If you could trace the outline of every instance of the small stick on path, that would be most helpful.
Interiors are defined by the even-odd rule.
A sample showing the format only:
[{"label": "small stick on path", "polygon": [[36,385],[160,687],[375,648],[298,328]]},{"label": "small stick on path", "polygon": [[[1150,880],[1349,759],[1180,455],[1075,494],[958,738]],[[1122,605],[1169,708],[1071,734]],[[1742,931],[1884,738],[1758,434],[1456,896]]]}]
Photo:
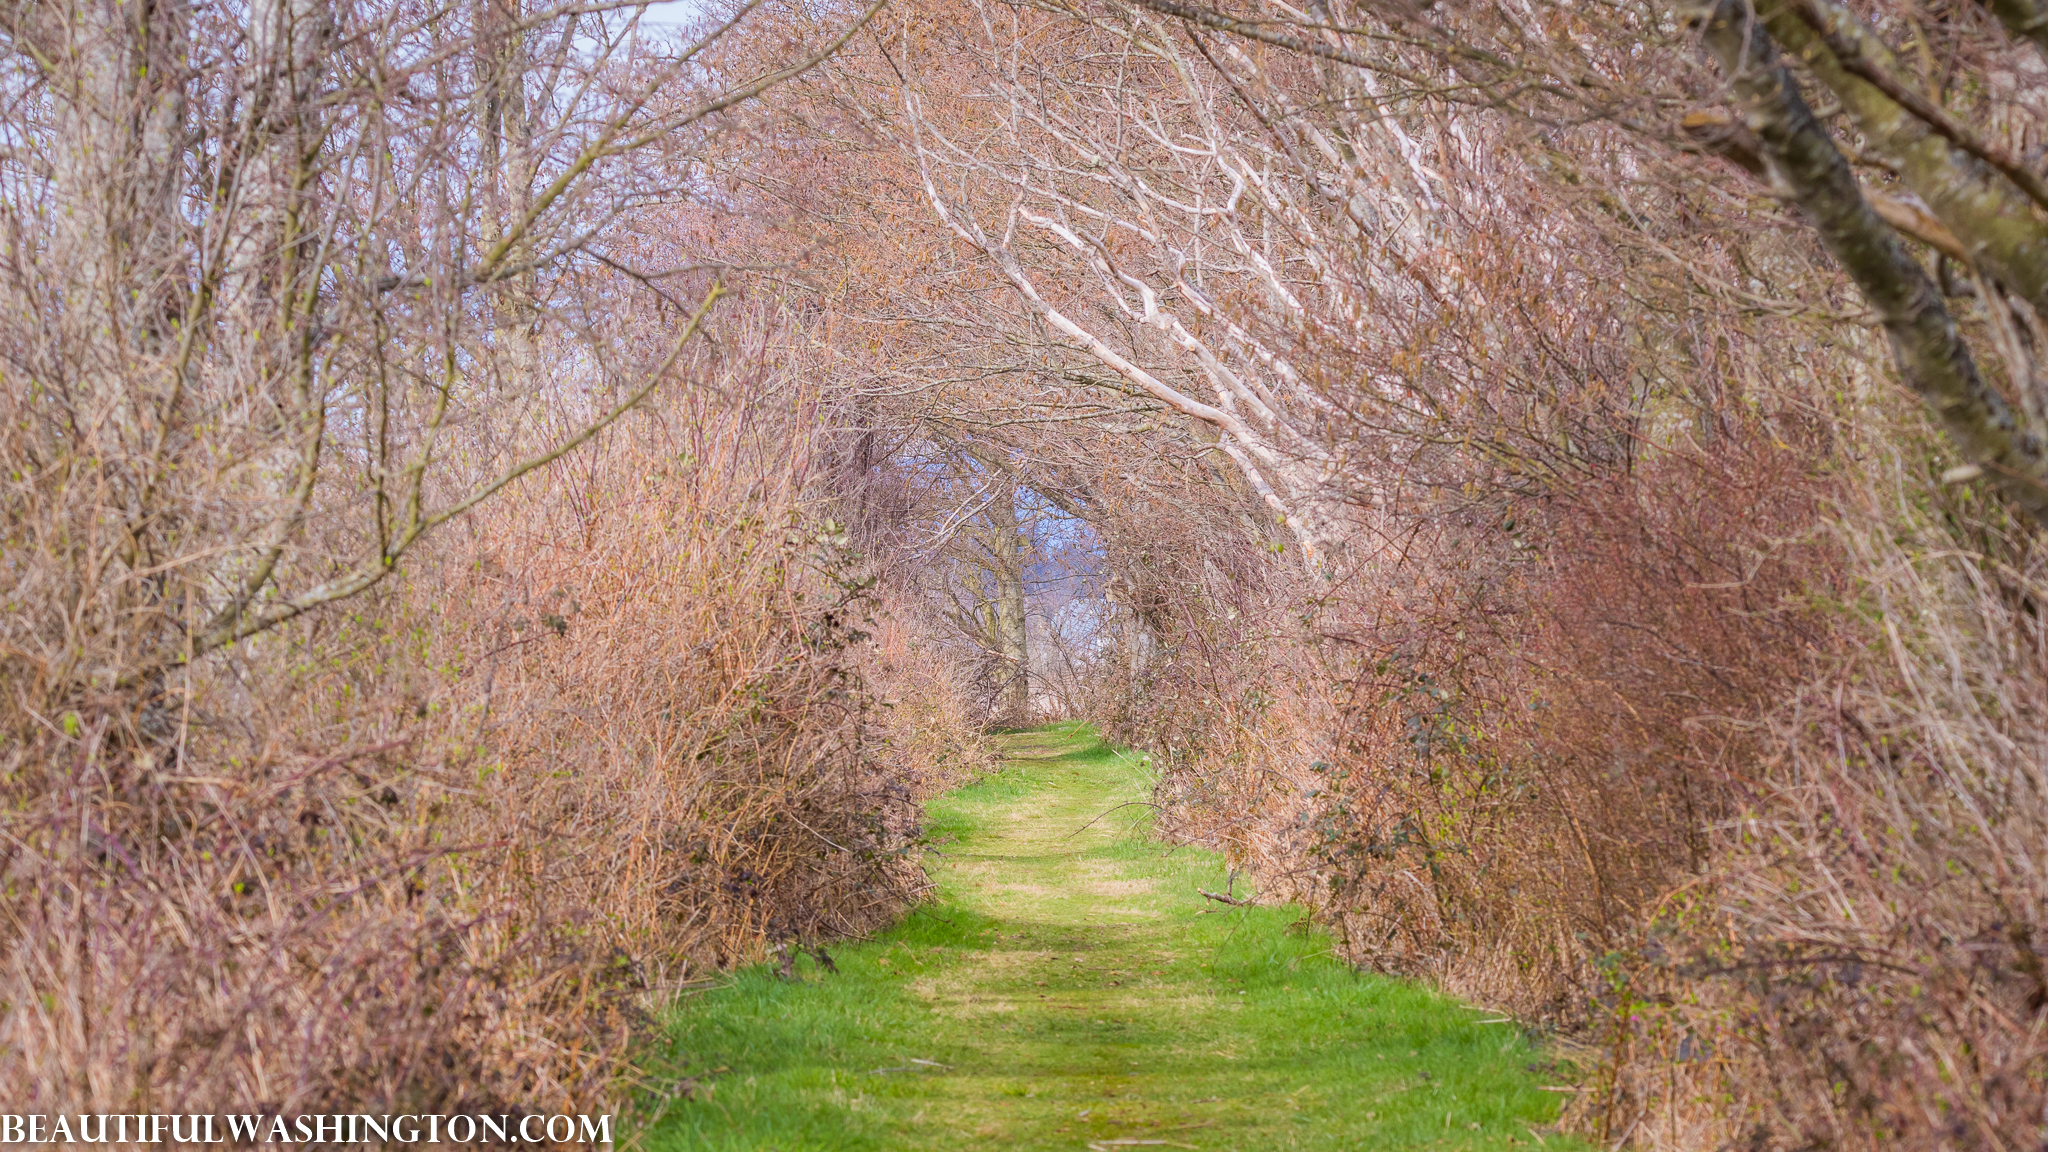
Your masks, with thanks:
[{"label": "small stick on path", "polygon": [[1233,865],[1227,873],[1226,894],[1216,894],[1197,887],[1197,892],[1208,899],[1235,906],[1250,906],[1252,902],[1249,897],[1241,899],[1234,896],[1234,882],[1237,869]]}]

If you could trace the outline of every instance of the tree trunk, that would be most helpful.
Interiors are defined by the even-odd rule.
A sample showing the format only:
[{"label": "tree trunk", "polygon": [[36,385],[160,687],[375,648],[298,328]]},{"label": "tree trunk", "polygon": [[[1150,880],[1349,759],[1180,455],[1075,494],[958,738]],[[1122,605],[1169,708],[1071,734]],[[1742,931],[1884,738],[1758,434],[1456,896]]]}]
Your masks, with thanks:
[{"label": "tree trunk", "polygon": [[[494,244],[516,226],[531,206],[530,167],[531,130],[526,97],[528,50],[519,0],[480,0],[477,6],[476,103],[480,174],[487,198],[479,219],[480,234],[486,245]],[[506,262],[515,270],[494,280],[491,292],[493,365],[491,375],[499,391],[521,394],[536,385],[539,366],[538,342],[539,308],[530,263],[530,246],[522,240]]]},{"label": "tree trunk", "polygon": [[1029,721],[1029,671],[1022,547],[1013,491],[992,502],[989,511],[992,527],[997,595],[995,607],[999,655],[1007,671],[998,699],[1001,723],[1020,724]]},{"label": "tree trunk", "polygon": [[1985,381],[1932,279],[1867,203],[1847,163],[1799,93],[1795,78],[1781,63],[1769,35],[1736,0],[1721,0],[1706,20],[1703,40],[1728,77],[1774,183],[1788,192],[1815,229],[1822,242],[1881,319],[1902,377],[1928,403],[1964,457],[1987,472],[2011,499],[2036,520],[2048,523],[2048,443]]}]

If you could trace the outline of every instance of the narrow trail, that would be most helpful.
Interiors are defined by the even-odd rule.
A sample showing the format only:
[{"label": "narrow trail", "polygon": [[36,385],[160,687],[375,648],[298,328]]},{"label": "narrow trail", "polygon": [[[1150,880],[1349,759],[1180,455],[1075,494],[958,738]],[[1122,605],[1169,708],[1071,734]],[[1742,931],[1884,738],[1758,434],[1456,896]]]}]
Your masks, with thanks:
[{"label": "narrow trail", "polygon": [[802,965],[795,983],[760,967],[678,1005],[669,1026],[695,1088],[643,1136],[650,1149],[869,1150],[1198,1148],[1204,1150],[1581,1147],[1549,1130],[1562,1098],[1541,1088],[1559,1077],[1516,1026],[1411,984],[1352,972],[1292,907],[1228,907],[1196,893],[1223,891],[1226,872],[1215,855],[1152,840],[1143,764],[1102,744],[1083,726],[1060,726],[1011,737],[1005,770],[945,796],[931,808],[938,899],[883,936],[833,953],[837,974]]}]

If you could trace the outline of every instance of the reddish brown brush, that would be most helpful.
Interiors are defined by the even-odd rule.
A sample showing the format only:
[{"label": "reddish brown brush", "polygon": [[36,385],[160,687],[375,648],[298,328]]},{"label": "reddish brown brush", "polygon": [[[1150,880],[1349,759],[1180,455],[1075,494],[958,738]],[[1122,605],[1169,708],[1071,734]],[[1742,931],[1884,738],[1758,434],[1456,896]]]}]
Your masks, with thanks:
[{"label": "reddish brown brush", "polygon": [[[489,511],[472,533],[348,616],[320,617],[189,672],[156,697],[103,693],[95,705],[49,719],[16,704],[8,763],[9,827],[5,1048],[0,1078],[24,1109],[48,1112],[608,1111],[626,1102],[651,995],[784,944],[864,932],[896,915],[923,885],[909,850],[930,773],[975,756],[972,739],[945,708],[945,669],[920,660],[885,630],[842,534],[815,511],[804,432],[756,406],[703,404],[630,425],[576,471],[560,470]],[[898,721],[877,694],[914,692],[930,703]]]},{"label": "reddish brown brush", "polygon": [[1865,578],[1843,609],[1865,646],[1782,699],[1759,736],[1752,802],[1715,832],[1715,873],[1659,906],[1612,1030],[1620,1070],[1608,1108],[1614,1126],[1640,1123],[1643,1135],[1675,1148],[1709,1138],[1773,1146],[2020,1148],[2048,1104],[2041,939],[2048,903],[2040,872],[2042,641],[2033,604],[2040,590],[2037,546],[1998,511],[1937,492],[1909,472],[1857,493],[1833,542]]}]

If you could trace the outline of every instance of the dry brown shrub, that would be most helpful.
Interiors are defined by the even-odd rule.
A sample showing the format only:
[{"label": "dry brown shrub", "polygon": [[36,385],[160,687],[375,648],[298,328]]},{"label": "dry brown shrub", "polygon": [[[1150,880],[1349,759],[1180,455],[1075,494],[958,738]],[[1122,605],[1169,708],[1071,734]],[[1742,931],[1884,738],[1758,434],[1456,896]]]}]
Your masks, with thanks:
[{"label": "dry brown shrub", "polygon": [[[810,475],[815,408],[726,380],[728,400],[704,390],[620,429],[591,454],[521,489],[373,597],[257,639],[179,674],[155,694],[109,691],[57,717],[30,707],[34,665],[10,664],[4,1049],[0,1081],[24,1109],[46,1112],[602,1111],[622,1105],[649,996],[722,965],[873,928],[916,897],[923,875],[909,855],[929,759],[972,760],[979,746],[945,704],[945,669],[919,657],[888,623],[872,644],[874,596]],[[899,721],[876,697],[879,691],[930,701]]]},{"label": "dry brown shrub", "polygon": [[1714,832],[1716,868],[1659,908],[1641,947],[1617,967],[1610,1029],[1615,1079],[1600,1106],[1610,1128],[1662,1148],[1698,1146],[1999,1149],[2035,1147],[2048,1098],[2048,1055],[2040,1023],[2048,998],[2040,947],[2048,904],[2043,869],[2042,636],[2039,623],[2042,560],[2035,535],[1975,498],[1942,492],[1932,481],[1938,455],[1913,451],[1884,459],[1846,504],[1831,541],[1862,578],[1837,617],[1856,645],[1835,666],[1789,693],[1758,734],[1752,800]]},{"label": "dry brown shrub", "polygon": [[[1489,921],[1494,942],[1517,939],[1514,961],[1525,970],[1599,953],[1635,932],[1643,909],[1710,866],[1709,829],[1745,800],[1759,735],[1758,716],[1838,653],[1832,620],[1821,610],[1842,582],[1841,560],[1818,535],[1828,484],[1811,472],[1812,454],[1753,434],[1713,455],[1669,452],[1608,483],[1581,489],[1538,515],[1545,559],[1527,574],[1523,634],[1494,632],[1492,660],[1476,651],[1482,622],[1473,621],[1464,651],[1472,669],[1418,761],[1445,778],[1409,795],[1424,821],[1446,831],[1458,850],[1438,870],[1460,877],[1437,886],[1466,922]],[[1541,988],[1523,979],[1516,1002]],[[1564,988],[1540,989],[1553,1002]]]},{"label": "dry brown shrub", "polygon": [[1268,892],[1310,902],[1362,964],[1417,975],[1552,1028],[1583,1082],[1567,1122],[1604,1142],[1664,1148],[2027,1148],[2048,1100],[2043,874],[2041,555],[2032,533],[1977,497],[1940,488],[1938,449],[1854,459],[1835,440],[1789,437],[1784,423],[1758,427],[1713,454],[1671,450],[1542,506],[1455,510],[1412,539],[1409,556],[1435,565],[1370,585],[1384,600],[1344,603],[1337,621],[1380,626],[1290,633],[1277,613],[1235,620],[1214,587],[1169,597],[1180,615],[1140,693],[1152,724],[1127,729],[1157,751],[1170,828],[1225,849]]},{"label": "dry brown shrub", "polygon": [[1222,847],[1268,893],[1308,902],[1360,964],[1415,975],[1557,1030],[1588,1084],[1572,1123],[1609,1141],[1643,1129],[1649,1085],[1692,1076],[1711,1045],[1701,1030],[1652,1022],[1660,1002],[1704,994],[1698,982],[1669,981],[1670,927],[1645,928],[1675,894],[1709,892],[1731,863],[1717,831],[1739,816],[1776,803],[1759,765],[1775,745],[1771,721],[1782,702],[1851,658],[1856,621],[1840,610],[1861,567],[1832,530],[1843,481],[1838,442],[1795,409],[1727,421],[1710,453],[1681,436],[1644,451],[1627,471],[1597,472],[1532,498],[1417,496],[1399,549],[1367,558],[1353,582],[1305,590],[1272,565],[1222,580],[1223,565],[1182,565],[1148,586],[1160,659],[1105,702],[1125,733],[1156,751],[1168,826],[1184,837]]},{"label": "dry brown shrub", "polygon": [[[784,318],[718,304],[717,214],[677,204],[713,146],[743,148],[759,94],[820,59],[851,31],[785,12],[770,26],[705,23],[697,49],[634,33],[634,7],[307,3],[236,6],[20,5],[0,18],[11,65],[0,77],[13,145],[0,152],[0,370],[0,873],[0,1088],[26,1112],[608,1111],[633,1087],[624,1076],[650,997],[708,967],[870,925],[912,897],[920,878],[905,855],[921,779],[889,745],[892,725],[873,698],[933,670],[914,659],[885,674],[863,635],[873,594],[831,517],[834,489],[809,463],[831,416],[773,367]],[[651,413],[638,403],[692,388]]]}]

